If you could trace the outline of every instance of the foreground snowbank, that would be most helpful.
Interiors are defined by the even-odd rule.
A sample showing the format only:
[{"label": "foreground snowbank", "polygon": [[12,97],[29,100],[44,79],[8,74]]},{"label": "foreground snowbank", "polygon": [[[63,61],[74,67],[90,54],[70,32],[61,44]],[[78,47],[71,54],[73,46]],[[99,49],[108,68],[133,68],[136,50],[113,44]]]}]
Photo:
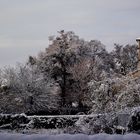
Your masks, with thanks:
[{"label": "foreground snowbank", "polygon": [[18,134],[2,133],[0,135],[0,140],[140,140],[140,135],[135,134],[119,135],[111,135],[105,134],[89,135],[85,135],[81,134],[73,135],[66,134],[60,135],[40,135],[36,134],[30,135]]}]

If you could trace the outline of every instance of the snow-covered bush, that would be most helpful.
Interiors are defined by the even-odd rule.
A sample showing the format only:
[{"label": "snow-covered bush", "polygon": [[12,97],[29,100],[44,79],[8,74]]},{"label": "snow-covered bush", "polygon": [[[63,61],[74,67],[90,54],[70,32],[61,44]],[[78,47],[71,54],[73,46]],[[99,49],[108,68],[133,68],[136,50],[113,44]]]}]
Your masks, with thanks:
[{"label": "snow-covered bush", "polygon": [[28,67],[28,65],[18,65],[15,69],[13,68],[7,68],[3,70],[3,79],[7,81],[7,86],[8,86],[7,90],[1,92],[2,96],[0,100],[0,104],[1,112],[6,113],[23,113],[21,112],[30,113],[37,112],[42,110],[48,112],[52,109],[54,109],[58,108],[59,97],[58,94],[55,94],[55,89],[59,94],[59,88],[55,83],[55,82],[48,78],[47,80],[43,78],[43,75],[36,70],[38,69]]},{"label": "snow-covered bush", "polygon": [[106,77],[103,81],[99,81],[91,80],[93,81],[89,82],[89,86],[90,92],[88,93],[91,93],[89,97],[89,102],[91,99],[91,103],[90,101],[92,107],[91,112],[96,113],[104,113],[113,112],[121,110],[123,110],[126,108],[130,108],[135,107],[140,105],[140,86],[139,79],[134,79],[133,77],[127,76],[123,77],[117,78],[119,77],[107,78]]}]

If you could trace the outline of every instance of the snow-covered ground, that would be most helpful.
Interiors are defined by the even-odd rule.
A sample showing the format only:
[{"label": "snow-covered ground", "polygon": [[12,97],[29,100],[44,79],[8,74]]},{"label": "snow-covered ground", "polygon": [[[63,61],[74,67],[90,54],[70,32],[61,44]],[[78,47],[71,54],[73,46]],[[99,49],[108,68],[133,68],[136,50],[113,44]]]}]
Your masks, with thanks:
[{"label": "snow-covered ground", "polygon": [[41,135],[35,134],[31,135],[17,134],[4,133],[0,133],[0,140],[140,140],[140,135],[135,134],[119,135],[109,135],[105,134],[91,135],[85,135],[81,134],[73,135],[66,134],[60,135]]}]

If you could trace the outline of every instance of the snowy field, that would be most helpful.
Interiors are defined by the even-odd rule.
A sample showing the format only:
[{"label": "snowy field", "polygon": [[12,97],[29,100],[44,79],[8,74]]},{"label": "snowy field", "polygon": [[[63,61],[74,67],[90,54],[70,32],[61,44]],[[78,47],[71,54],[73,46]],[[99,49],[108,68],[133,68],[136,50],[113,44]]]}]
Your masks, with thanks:
[{"label": "snowy field", "polygon": [[0,135],[0,140],[140,140],[140,135],[135,134],[119,135],[109,135],[105,134],[91,135],[84,135],[82,134],[72,135],[67,134],[63,135],[65,134],[59,135],[40,135],[36,134],[30,135],[18,134],[2,133]]}]

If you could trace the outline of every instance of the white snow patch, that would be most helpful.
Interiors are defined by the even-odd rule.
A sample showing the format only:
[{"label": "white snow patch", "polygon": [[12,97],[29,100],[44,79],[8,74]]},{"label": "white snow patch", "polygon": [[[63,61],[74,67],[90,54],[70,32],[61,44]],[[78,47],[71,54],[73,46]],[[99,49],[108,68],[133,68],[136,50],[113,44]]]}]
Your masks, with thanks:
[{"label": "white snow patch", "polygon": [[15,134],[5,133],[1,133],[0,136],[0,140],[140,140],[140,135],[135,134],[119,135],[111,135],[105,134],[89,135],[80,134],[74,135],[67,134],[55,135],[46,135],[42,134],[44,135],[34,134],[30,135],[20,134]]}]

